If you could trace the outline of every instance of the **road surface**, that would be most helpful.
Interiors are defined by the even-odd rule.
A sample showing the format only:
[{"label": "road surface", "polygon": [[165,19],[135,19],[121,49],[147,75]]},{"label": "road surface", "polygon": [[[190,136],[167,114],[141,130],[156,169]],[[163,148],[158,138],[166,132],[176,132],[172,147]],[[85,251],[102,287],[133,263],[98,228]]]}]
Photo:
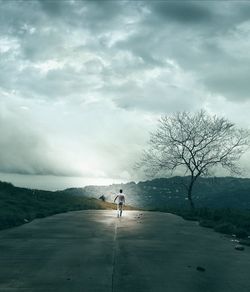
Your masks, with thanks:
[{"label": "road surface", "polygon": [[228,238],[209,229],[199,227],[196,222],[186,221],[179,217],[171,214],[133,211],[126,211],[121,219],[115,217],[115,211],[108,211],[80,211],[61,214],[42,219],[38,219],[22,226],[6,230],[0,232],[0,291],[45,292],[92,292],[150,292],[246,292],[250,292],[250,247],[246,247],[244,251],[238,251],[234,249],[235,244]]}]

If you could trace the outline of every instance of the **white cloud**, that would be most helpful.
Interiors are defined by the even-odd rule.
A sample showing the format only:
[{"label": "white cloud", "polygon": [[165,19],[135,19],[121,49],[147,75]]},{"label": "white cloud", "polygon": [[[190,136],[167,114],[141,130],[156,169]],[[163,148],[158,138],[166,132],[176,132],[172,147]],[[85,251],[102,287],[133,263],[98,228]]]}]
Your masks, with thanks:
[{"label": "white cloud", "polygon": [[6,37],[0,37],[0,54],[3,54],[9,52],[15,52],[19,50],[20,46],[18,40],[14,38]]},{"label": "white cloud", "polygon": [[46,75],[49,71],[55,70],[59,70],[63,69],[64,65],[64,62],[60,62],[60,61],[53,59],[55,60],[51,59],[53,60],[47,60],[43,62],[38,62],[33,64],[33,67],[39,70],[41,73],[42,74]]}]

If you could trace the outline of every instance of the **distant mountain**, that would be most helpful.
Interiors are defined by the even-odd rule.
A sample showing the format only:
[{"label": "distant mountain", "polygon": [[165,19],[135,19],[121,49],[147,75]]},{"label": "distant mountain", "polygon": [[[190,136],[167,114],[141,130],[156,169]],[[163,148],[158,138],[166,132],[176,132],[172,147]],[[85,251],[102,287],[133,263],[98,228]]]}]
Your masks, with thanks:
[{"label": "distant mountain", "polygon": [[[189,179],[189,177],[174,177],[170,178],[161,178],[137,183],[133,182],[122,184],[115,184],[108,186],[87,186],[83,188],[73,188],[64,190],[63,193],[72,194],[82,196],[98,198],[104,194],[108,201],[112,201],[119,190],[121,188],[127,196],[127,203],[133,206],[137,207],[153,209],[154,208],[177,207],[185,207],[189,205],[186,196],[186,190],[185,185]],[[194,201],[197,207],[230,208],[250,209],[250,179],[246,178],[220,177],[214,178],[202,178],[198,179],[194,187],[193,195]]]}]

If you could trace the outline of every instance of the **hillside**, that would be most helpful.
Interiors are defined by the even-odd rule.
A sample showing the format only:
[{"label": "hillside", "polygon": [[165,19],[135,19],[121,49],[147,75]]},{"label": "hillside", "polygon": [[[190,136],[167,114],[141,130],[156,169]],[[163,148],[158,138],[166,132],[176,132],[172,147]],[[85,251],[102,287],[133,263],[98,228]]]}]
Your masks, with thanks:
[{"label": "hillside", "polygon": [[[75,188],[67,189],[61,193],[72,194],[79,196],[99,198],[101,195],[105,195],[108,201],[113,201],[116,192],[121,188],[123,189],[127,196],[127,203],[135,207],[148,208],[159,208],[172,207],[177,208],[188,207],[188,202],[186,198],[186,190],[184,185],[189,178],[187,177],[175,177],[171,178],[162,178],[136,183],[132,182],[125,184],[116,184],[108,186],[87,186],[83,188]],[[222,177],[216,178],[200,178],[195,185],[193,195],[196,207],[225,208],[250,209],[250,179],[244,178]]]},{"label": "hillside", "polygon": [[0,204],[1,208],[0,217],[0,229],[6,228],[23,224],[28,222],[36,218],[44,217],[55,214],[74,210],[95,209],[110,209],[116,207],[112,204],[103,202],[98,199],[75,196],[74,194],[70,195],[62,192],[54,192],[15,187],[11,183],[0,182]]},{"label": "hillside", "polygon": [[[197,208],[195,212],[190,212],[189,206],[185,194],[185,189],[183,184],[188,178],[175,177],[171,178],[164,178],[136,183],[119,184],[108,186],[89,186],[82,188],[73,188],[55,192],[21,188],[16,187],[9,183],[0,182],[0,202],[1,206],[0,219],[0,229],[11,227],[27,223],[36,218],[44,217],[58,213],[77,210],[94,209],[113,209],[117,207],[112,203],[116,193],[122,188],[126,194],[126,209],[139,208],[144,208],[150,210],[158,210],[177,214],[187,219],[198,220],[202,226],[214,228],[217,231],[230,234],[234,234],[244,237],[250,235],[250,179],[231,178],[231,177],[211,179],[212,178],[203,178],[198,181],[194,191],[194,197]],[[106,202],[102,202],[99,198],[103,194],[106,198]]]}]

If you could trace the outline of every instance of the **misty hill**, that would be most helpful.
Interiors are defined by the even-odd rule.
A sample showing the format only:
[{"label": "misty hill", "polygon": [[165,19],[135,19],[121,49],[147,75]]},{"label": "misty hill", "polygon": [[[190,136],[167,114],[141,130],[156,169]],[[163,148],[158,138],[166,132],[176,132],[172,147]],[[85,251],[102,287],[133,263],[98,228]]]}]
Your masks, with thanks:
[{"label": "misty hill", "polygon": [[[73,188],[64,190],[63,193],[72,194],[79,196],[92,197],[98,198],[102,195],[106,195],[107,201],[113,201],[115,195],[121,187],[127,195],[127,203],[133,206],[137,207],[153,209],[155,208],[178,207],[188,207],[188,202],[186,196],[186,191],[185,184],[189,178],[187,177],[174,177],[170,178],[162,178],[136,183],[132,182],[125,184],[116,184],[108,186],[87,186],[83,188]],[[215,178],[200,178],[194,187],[193,195],[195,203],[197,207],[224,208],[231,208],[250,209],[250,179],[244,178],[222,177]]]},{"label": "misty hill", "polygon": [[58,213],[77,210],[92,209],[108,209],[115,208],[113,204],[103,202],[96,199],[76,196],[73,194],[69,196],[68,194],[61,192],[55,192],[29,189],[16,187],[9,183],[4,182],[0,182],[0,204],[1,208],[0,217],[0,229],[11,227],[26,223],[36,218],[44,217]]}]

